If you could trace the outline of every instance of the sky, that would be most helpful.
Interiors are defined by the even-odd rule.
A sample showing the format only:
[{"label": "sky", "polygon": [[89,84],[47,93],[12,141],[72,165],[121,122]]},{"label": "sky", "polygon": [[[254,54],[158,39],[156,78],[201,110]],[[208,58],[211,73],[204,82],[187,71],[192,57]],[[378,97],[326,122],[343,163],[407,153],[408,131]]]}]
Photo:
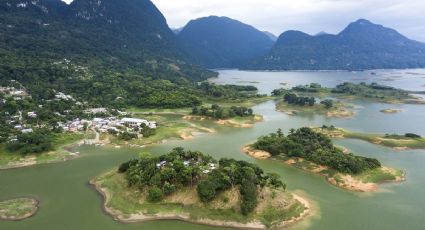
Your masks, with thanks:
[{"label": "sky", "polygon": [[[322,31],[329,33],[337,33],[344,29],[349,23],[361,18],[367,19],[375,23],[383,25],[397,30],[409,38],[425,42],[425,0],[152,0],[165,16],[170,27],[175,28],[183,27],[189,20],[211,15],[222,16],[226,16],[243,22],[251,25],[260,30],[271,32],[278,35],[287,30],[299,30],[311,34],[316,34]],[[69,2],[73,0],[64,0]]]}]

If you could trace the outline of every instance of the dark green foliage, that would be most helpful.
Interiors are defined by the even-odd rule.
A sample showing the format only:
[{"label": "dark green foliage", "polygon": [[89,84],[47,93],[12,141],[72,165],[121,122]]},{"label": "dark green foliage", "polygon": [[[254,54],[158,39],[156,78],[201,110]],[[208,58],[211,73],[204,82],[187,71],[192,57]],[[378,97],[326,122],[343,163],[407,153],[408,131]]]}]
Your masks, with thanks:
[{"label": "dark green foliage", "polygon": [[199,152],[186,151],[182,148],[175,148],[170,153],[158,157],[154,157],[149,154],[143,154],[137,159],[121,164],[118,170],[119,173],[124,173],[129,186],[134,186],[143,191],[148,189],[148,199],[152,202],[159,202],[164,196],[168,196],[184,186],[195,186],[199,197],[201,201],[206,203],[212,201],[222,192],[232,188],[240,188],[240,192],[242,196],[241,208],[243,209],[244,214],[248,214],[255,208],[257,203],[256,198],[258,188],[271,187],[275,189],[285,189],[286,185],[282,182],[277,174],[265,174],[261,168],[254,164],[243,161],[239,161],[224,158],[219,160],[219,164],[212,158]]},{"label": "dark green foliage", "polygon": [[193,61],[209,68],[222,68],[237,67],[249,60],[265,54],[272,46],[274,42],[266,35],[262,32],[250,26],[229,18],[212,16],[190,21],[178,35],[179,38],[184,45],[187,51],[191,56]]},{"label": "dark green foliage", "polygon": [[206,180],[201,182],[200,182],[197,187],[197,189],[198,195],[202,202],[207,202],[205,203],[212,201],[216,196],[216,189],[217,191],[216,185],[212,182]]},{"label": "dark green foliage", "polygon": [[392,87],[381,85],[374,83],[368,84],[363,82],[359,84],[345,82],[345,83],[338,85],[333,89],[331,89],[331,92],[337,94],[342,94],[359,96],[367,98],[383,99],[388,98],[401,99],[408,98],[409,96],[408,92],[404,91],[405,90],[397,89]]},{"label": "dark green foliage", "polygon": [[421,138],[421,136],[413,133],[407,133],[406,132],[405,137],[410,138]]},{"label": "dark green foliage", "polygon": [[144,137],[146,138],[152,136],[156,134],[156,129],[151,128],[149,127],[144,123],[141,124],[141,128],[140,132],[143,136]]},{"label": "dark green foliage", "polygon": [[314,97],[307,97],[297,96],[296,94],[292,93],[288,93],[284,95],[284,101],[288,103],[289,104],[291,104],[299,106],[306,106],[306,105],[310,106],[314,106],[315,102],[316,102]]},{"label": "dark green foliage", "polygon": [[297,130],[291,130],[290,134],[286,137],[279,134],[271,134],[260,138],[253,145],[254,148],[266,151],[275,156],[282,154],[291,157],[297,157],[302,158],[320,165],[327,166],[342,173],[357,174],[364,171],[377,168],[381,166],[380,162],[376,159],[358,156],[351,154],[345,154],[339,149],[335,147],[330,139],[322,134],[314,132],[311,128],[301,128]]},{"label": "dark green foliage", "polygon": [[425,66],[425,44],[420,42],[408,39],[396,31],[382,26],[374,24],[366,20],[362,19],[352,23],[340,33],[336,35],[327,34],[314,36],[298,31],[288,31],[283,33],[269,53],[251,62],[245,68],[252,69],[285,70],[353,70],[376,69],[390,69],[421,68]]},{"label": "dark green foliage", "polygon": [[322,101],[319,103],[324,105],[326,109],[331,109],[333,106],[333,100],[327,99]]},{"label": "dark green foliage", "polygon": [[242,196],[241,207],[242,214],[247,215],[253,211],[256,208],[257,204],[257,188],[255,183],[249,180],[244,179],[241,184],[240,190],[241,198]]},{"label": "dark green foliage", "polygon": [[23,154],[37,153],[37,154],[53,150],[52,138],[47,130],[37,130],[30,133],[22,133],[17,135],[17,140],[8,142],[6,145],[7,150],[18,153]]},{"label": "dark green foliage", "polygon": [[147,198],[149,202],[160,202],[163,198],[164,194],[162,190],[160,188],[156,187],[153,187],[148,190],[148,194]]},{"label": "dark green foliage", "polygon": [[251,108],[243,107],[239,107],[233,106],[229,108],[225,108],[221,107],[215,104],[210,107],[211,108],[201,107],[194,107],[191,114],[194,115],[210,117],[217,119],[226,119],[236,117],[248,117],[253,115],[253,111]]},{"label": "dark green foliage", "polygon": [[218,85],[207,82],[203,82],[199,85],[199,89],[202,93],[202,95],[209,97],[213,99],[218,99],[237,100],[242,98],[246,98],[256,97],[260,96],[256,94],[258,90],[255,86],[250,86],[228,85]]},{"label": "dark green foliage", "polygon": [[137,138],[137,134],[126,132],[122,132],[124,133],[120,133],[118,137],[121,140],[129,141],[133,139]]}]

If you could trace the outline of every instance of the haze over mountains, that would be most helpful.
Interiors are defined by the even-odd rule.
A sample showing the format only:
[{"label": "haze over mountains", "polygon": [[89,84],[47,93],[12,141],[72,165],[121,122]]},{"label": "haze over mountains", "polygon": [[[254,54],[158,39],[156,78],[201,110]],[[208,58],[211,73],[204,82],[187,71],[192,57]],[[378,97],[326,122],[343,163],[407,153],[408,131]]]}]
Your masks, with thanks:
[{"label": "haze over mountains", "polygon": [[376,24],[364,19],[361,19],[347,26],[343,31],[336,35],[321,33],[315,36],[312,36],[299,31],[288,31],[283,33],[269,53],[263,57],[253,61],[245,66],[249,69],[286,70],[354,70],[400,68],[419,68],[425,66],[425,44],[408,39],[396,31],[392,29]]},{"label": "haze over mountains", "polygon": [[253,27],[232,19],[225,17],[210,16],[210,17],[201,18],[191,21],[178,33],[178,37],[192,58],[194,62],[208,68],[230,68],[240,66],[250,60],[264,55],[272,47],[274,42],[269,36]]}]

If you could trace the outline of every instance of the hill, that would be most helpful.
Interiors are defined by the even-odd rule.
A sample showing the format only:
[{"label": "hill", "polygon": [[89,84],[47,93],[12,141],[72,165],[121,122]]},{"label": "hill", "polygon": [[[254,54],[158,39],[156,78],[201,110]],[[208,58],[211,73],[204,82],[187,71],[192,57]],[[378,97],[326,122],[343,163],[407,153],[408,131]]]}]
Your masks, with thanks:
[{"label": "hill", "polygon": [[269,53],[261,58],[253,61],[245,67],[248,69],[287,70],[354,70],[377,69],[406,68],[418,68],[425,67],[425,44],[417,41],[411,40],[402,35],[395,30],[380,25],[374,24],[367,20],[361,19],[347,26],[343,31],[336,35],[326,34],[322,34],[319,36],[312,36],[299,31],[288,31],[283,33]]},{"label": "hill", "polygon": [[190,55],[193,61],[205,67],[212,68],[234,68],[249,60],[265,54],[272,46],[274,42],[265,34],[251,26],[245,24],[241,22],[225,17],[209,16],[211,17],[200,18],[189,22],[178,35],[179,38]]}]

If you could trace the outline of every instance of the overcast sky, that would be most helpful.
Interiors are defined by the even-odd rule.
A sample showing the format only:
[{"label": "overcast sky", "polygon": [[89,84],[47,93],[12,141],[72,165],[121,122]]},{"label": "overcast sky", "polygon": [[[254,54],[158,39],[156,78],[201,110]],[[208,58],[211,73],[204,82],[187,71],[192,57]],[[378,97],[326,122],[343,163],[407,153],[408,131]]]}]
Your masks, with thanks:
[{"label": "overcast sky", "polygon": [[226,16],[236,19],[248,24],[252,25],[261,30],[266,30],[278,35],[284,31],[289,30],[300,30],[311,34],[315,34],[321,31],[332,33],[338,33],[350,22],[354,21],[360,18],[368,19],[375,23],[381,24],[387,27],[393,28],[410,38],[425,42],[425,0],[152,0],[165,16],[171,28],[179,28],[185,25],[189,20],[209,15]]}]

